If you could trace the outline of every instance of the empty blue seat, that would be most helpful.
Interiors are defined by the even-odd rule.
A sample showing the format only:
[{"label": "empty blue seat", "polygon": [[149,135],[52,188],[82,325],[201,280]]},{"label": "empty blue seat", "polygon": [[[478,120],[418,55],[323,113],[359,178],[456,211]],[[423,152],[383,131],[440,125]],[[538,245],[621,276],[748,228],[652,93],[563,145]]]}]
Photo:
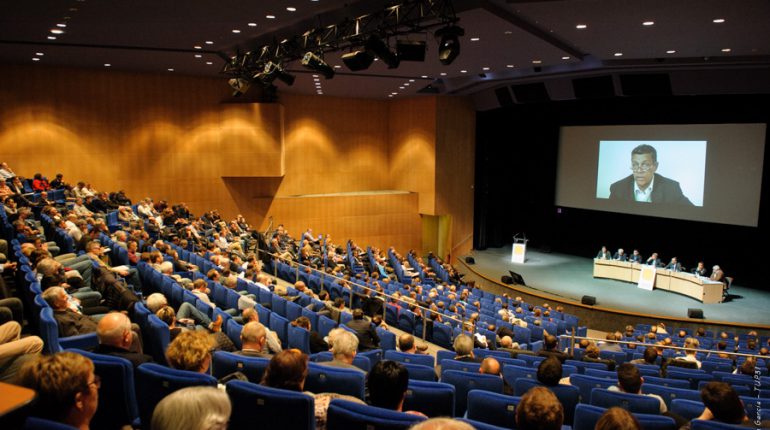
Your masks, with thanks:
[{"label": "empty blue seat", "polygon": [[671,387],[661,386],[654,384],[645,383],[642,387],[642,392],[645,394],[655,394],[661,396],[669,409],[671,409],[673,400],[678,399],[683,399],[692,400],[700,402],[701,401],[700,392],[699,390],[695,390]]},{"label": "empty blue seat", "polygon": [[369,351],[365,351],[357,353],[357,357],[364,357],[368,358],[372,367],[373,367],[382,360],[383,356],[383,349],[374,349]]},{"label": "empty blue seat", "polygon": [[232,411],[229,424],[230,428],[253,428],[257,423],[260,428],[273,429],[281,428],[303,430],[313,430],[315,426],[314,401],[313,396],[300,392],[286,390],[264,386],[249,382],[233,380],[227,383],[226,388],[232,404]]},{"label": "empty blue seat", "polygon": [[212,364],[212,375],[219,379],[235,372],[240,372],[247,376],[249,381],[257,383],[261,381],[263,374],[269,363],[269,359],[261,357],[251,357],[224,351],[215,351],[213,355]]},{"label": "empty blue seat", "polygon": [[449,383],[455,387],[455,412],[457,416],[461,416],[465,413],[467,405],[467,394],[472,390],[478,389],[498,393],[502,393],[503,387],[503,380],[497,376],[468,372],[452,370],[442,370],[441,382]]},{"label": "empty blue seat", "polygon": [[274,331],[280,340],[283,348],[288,345],[288,331],[289,321],[280,315],[279,315],[274,312],[271,314],[269,326],[270,330]]},{"label": "empty blue seat", "polygon": [[480,390],[471,390],[467,395],[467,418],[470,419],[505,428],[516,428],[515,415],[515,409],[520,401],[520,397],[515,397],[503,394]]},{"label": "empty blue seat", "polygon": [[710,381],[714,379],[713,376],[701,371],[696,371],[684,369],[679,369],[673,368],[669,366],[667,372],[667,378],[674,379],[680,379],[689,381],[691,389],[697,389],[701,381]]},{"label": "empty blue seat", "polygon": [[517,379],[524,378],[536,380],[537,378],[537,369],[535,368],[511,365],[509,366],[504,366],[502,370],[503,376],[504,379],[509,386],[514,387]]},{"label": "empty blue seat", "polygon": [[209,386],[216,387],[218,381],[210,375],[190,371],[173,369],[154,363],[146,363],[139,366],[136,370],[136,392],[141,422],[146,424],[151,422],[152,413],[157,403],[167,395],[179,389],[192,386]]},{"label": "empty blue seat", "polygon": [[146,330],[143,331],[144,347],[146,353],[152,356],[155,362],[159,364],[166,364],[165,352],[170,342],[170,331],[167,324],[154,315],[149,315],[147,319]]},{"label": "empty blue seat", "polygon": [[441,374],[448,370],[454,370],[461,371],[465,372],[478,373],[481,363],[474,362],[470,362],[455,360],[450,359],[450,360],[445,359],[440,361],[441,367]]},{"label": "empty blue seat", "polygon": [[451,327],[445,324],[441,323],[434,323],[433,328],[433,343],[444,348],[452,348],[452,331]]},{"label": "empty blue seat", "polygon": [[408,370],[409,380],[414,380],[429,381],[431,382],[436,380],[436,375],[434,367],[411,363],[400,363]]},{"label": "empty blue seat", "polygon": [[226,333],[230,340],[232,341],[236,348],[240,350],[242,347],[241,334],[243,326],[232,319],[228,319],[226,323]]},{"label": "empty blue seat", "polygon": [[422,365],[431,367],[431,368],[435,366],[434,357],[430,355],[424,354],[418,354],[406,353],[394,350],[389,350],[384,352],[384,359],[396,361],[402,363],[409,363]]},{"label": "empty blue seat", "polygon": [[332,430],[406,430],[415,423],[425,420],[425,418],[417,415],[404,413],[338,399],[335,399],[331,401],[327,411],[327,429]]},{"label": "empty blue seat", "polygon": [[315,393],[331,392],[348,395],[364,399],[364,391],[366,372],[350,369],[340,368],[329,366],[324,366],[317,363],[311,362],[308,368],[308,374],[305,384],[305,390]]},{"label": "empty blue seat", "polygon": [[660,402],[657,398],[638,394],[634,394],[600,388],[594,388],[591,392],[591,397],[590,404],[596,406],[607,408],[614,407],[620,407],[633,413],[652,414],[659,414],[661,410]]},{"label": "empty blue seat", "polygon": [[422,413],[429,417],[435,417],[444,416],[453,417],[455,404],[455,389],[453,385],[440,382],[432,382],[412,379],[410,378],[403,407],[403,410],[409,411],[414,410]]},{"label": "empty blue seat", "polygon": [[580,391],[581,398],[580,403],[589,403],[591,398],[591,390],[595,388],[608,388],[616,383],[616,381],[579,374],[574,374],[570,376],[570,384],[577,387]]},{"label": "empty blue seat", "polygon": [[394,333],[384,329],[381,327],[377,327],[376,331],[380,339],[380,345],[381,349],[385,351],[390,350],[396,350],[396,336]]},{"label": "empty blue seat", "polygon": [[321,337],[326,337],[332,329],[336,328],[337,324],[334,320],[324,315],[320,315],[318,318],[318,326],[317,331]]},{"label": "empty blue seat", "polygon": [[296,326],[289,324],[288,329],[288,348],[296,348],[306,354],[310,355],[310,332],[304,328]]}]

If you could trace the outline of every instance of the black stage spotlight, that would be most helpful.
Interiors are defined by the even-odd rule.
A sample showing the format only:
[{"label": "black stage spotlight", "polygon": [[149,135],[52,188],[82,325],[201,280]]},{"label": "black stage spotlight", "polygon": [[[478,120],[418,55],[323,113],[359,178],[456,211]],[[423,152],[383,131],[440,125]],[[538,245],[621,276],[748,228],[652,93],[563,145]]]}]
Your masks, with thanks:
[{"label": "black stage spotlight", "polygon": [[300,63],[305,67],[309,69],[320,73],[327,79],[332,79],[335,73],[332,67],[327,64],[323,59],[314,53],[310,51],[306,53]]},{"label": "black stage spotlight", "polygon": [[400,65],[400,60],[397,54],[391,51],[385,42],[381,39],[372,34],[366,42],[365,49],[376,56],[386,64],[391,69],[396,68]]},{"label": "black stage spotlight", "polygon": [[426,41],[397,40],[397,54],[399,59],[403,61],[414,61],[421,62],[425,60],[426,50]]},{"label": "black stage spotlight", "polygon": [[249,88],[251,83],[248,79],[242,78],[232,78],[228,80],[228,84],[232,87],[234,91],[232,95],[235,96],[239,96],[245,93]]},{"label": "black stage spotlight", "polygon": [[352,71],[358,71],[367,69],[370,66],[374,59],[373,55],[365,51],[355,51],[342,55],[342,60],[348,69]]},{"label": "black stage spotlight", "polygon": [[440,38],[439,47],[439,60],[444,65],[448,65],[452,63],[460,53],[460,48],[459,37],[464,35],[464,29],[453,25],[439,29],[435,33],[435,37]]},{"label": "black stage spotlight", "polygon": [[270,61],[265,64],[263,72],[257,74],[253,77],[260,80],[266,84],[271,84],[277,78],[289,86],[293,85],[295,78],[294,76],[286,72],[279,64]]}]

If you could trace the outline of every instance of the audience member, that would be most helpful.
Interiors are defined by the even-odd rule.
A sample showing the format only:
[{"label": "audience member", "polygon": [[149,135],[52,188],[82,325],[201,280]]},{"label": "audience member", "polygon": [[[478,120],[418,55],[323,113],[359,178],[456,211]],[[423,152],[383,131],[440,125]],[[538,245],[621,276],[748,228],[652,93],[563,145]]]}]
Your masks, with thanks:
[{"label": "audience member", "polygon": [[356,370],[360,372],[364,371],[353,365],[353,361],[357,353],[359,340],[354,334],[342,328],[335,328],[329,334],[329,343],[333,357],[333,361],[320,362],[321,365],[345,368]]},{"label": "audience member", "polygon": [[389,360],[381,360],[373,367],[367,376],[367,386],[369,394],[369,401],[370,405],[395,411],[424,416],[422,413],[414,411],[403,411],[403,405],[407,391],[409,378],[407,369],[401,364],[397,362]]},{"label": "audience member", "polygon": [[227,430],[232,407],[228,395],[222,390],[212,387],[199,386],[183,388],[172,393],[161,400],[156,406],[152,416],[151,426],[152,430]]},{"label": "audience member", "polygon": [[533,387],[522,396],[515,412],[516,428],[522,430],[561,430],[564,418],[564,413],[562,405],[556,396],[548,389],[544,387]]},{"label": "audience member", "polygon": [[642,389],[643,379],[638,369],[635,365],[628,363],[624,363],[619,366],[617,371],[618,377],[618,386],[610,386],[609,390],[614,391],[619,391],[632,394],[644,395],[655,398],[660,402],[660,413],[662,414],[668,411],[667,407],[663,399],[659,396],[655,394],[643,394]]},{"label": "audience member", "polygon": [[595,426],[595,430],[642,430],[642,427],[635,417],[628,410],[618,407],[612,407],[607,410],[600,418]]},{"label": "audience member", "polygon": [[465,334],[456,335],[453,345],[455,353],[454,360],[469,362],[481,363],[482,359],[475,356],[473,352],[474,342],[472,338]]},{"label": "audience member", "polygon": [[135,334],[132,330],[131,322],[125,314],[118,312],[113,312],[106,315],[98,322],[96,330],[99,342],[99,345],[95,352],[102,354],[116,356],[129,360],[135,368],[144,363],[153,361],[152,357],[141,352],[142,349]]},{"label": "audience member", "polygon": [[479,369],[479,373],[491,375],[496,376],[501,376],[501,366],[497,359],[493,357],[487,357],[482,360],[481,365]]},{"label": "audience member", "polygon": [[[770,421],[766,420],[761,420],[761,417],[748,417],[745,412],[744,406],[737,392],[728,384],[724,382],[714,381],[709,381],[701,390],[701,399],[705,407],[702,413],[696,419],[713,421],[745,427],[758,428],[770,428]],[[689,430],[690,424],[689,424],[679,430]]]}]

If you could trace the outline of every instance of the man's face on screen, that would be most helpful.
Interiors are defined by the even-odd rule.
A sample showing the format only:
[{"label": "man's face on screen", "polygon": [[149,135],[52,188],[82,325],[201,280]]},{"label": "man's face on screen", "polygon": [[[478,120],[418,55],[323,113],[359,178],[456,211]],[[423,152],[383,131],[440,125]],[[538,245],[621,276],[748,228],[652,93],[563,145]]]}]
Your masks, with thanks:
[{"label": "man's face on screen", "polygon": [[652,154],[647,153],[645,154],[632,154],[632,168],[635,181],[639,188],[643,190],[647,188],[652,180],[657,169],[657,165],[652,158]]}]

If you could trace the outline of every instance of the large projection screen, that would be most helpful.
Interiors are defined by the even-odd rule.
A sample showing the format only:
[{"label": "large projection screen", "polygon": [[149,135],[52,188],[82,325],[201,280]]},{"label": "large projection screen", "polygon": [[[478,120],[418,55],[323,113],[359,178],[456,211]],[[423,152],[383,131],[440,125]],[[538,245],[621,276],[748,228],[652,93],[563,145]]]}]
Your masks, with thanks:
[{"label": "large projection screen", "polygon": [[556,205],[586,209],[756,227],[758,223],[766,124],[692,124],[688,125],[601,126],[561,127],[556,198]]}]

